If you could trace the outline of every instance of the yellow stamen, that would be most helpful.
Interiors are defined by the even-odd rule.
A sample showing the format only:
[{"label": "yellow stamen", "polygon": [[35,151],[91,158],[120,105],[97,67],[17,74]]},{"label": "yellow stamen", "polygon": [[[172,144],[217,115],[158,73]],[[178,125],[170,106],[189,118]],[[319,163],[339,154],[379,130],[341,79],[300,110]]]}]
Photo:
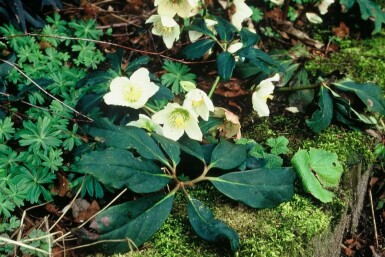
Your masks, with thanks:
[{"label": "yellow stamen", "polygon": [[138,101],[142,96],[143,91],[134,84],[129,84],[125,89],[123,93],[123,98],[127,101],[131,103]]}]

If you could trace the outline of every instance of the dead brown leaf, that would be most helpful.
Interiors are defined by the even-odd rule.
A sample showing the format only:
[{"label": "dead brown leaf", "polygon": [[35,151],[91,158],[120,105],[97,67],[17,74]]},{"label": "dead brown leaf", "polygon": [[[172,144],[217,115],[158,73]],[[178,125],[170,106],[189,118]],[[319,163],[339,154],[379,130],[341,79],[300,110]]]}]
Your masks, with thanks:
[{"label": "dead brown leaf", "polygon": [[339,26],[332,29],[333,34],[342,39],[348,36],[350,31],[349,32],[349,27],[347,27],[347,26],[344,22],[340,22]]}]

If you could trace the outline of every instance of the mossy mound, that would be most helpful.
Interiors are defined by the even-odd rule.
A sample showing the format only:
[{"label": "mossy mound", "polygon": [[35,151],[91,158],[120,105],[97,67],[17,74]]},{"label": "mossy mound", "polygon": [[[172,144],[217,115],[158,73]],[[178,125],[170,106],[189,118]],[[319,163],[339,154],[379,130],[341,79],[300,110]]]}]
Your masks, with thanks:
[{"label": "mossy mound", "polygon": [[[236,230],[240,237],[240,250],[234,254],[227,251],[225,245],[218,245],[207,242],[196,236],[190,225],[186,215],[186,206],[182,194],[177,195],[172,214],[153,238],[142,246],[139,250],[123,255],[114,256],[132,256],[136,257],[145,256],[157,257],[164,256],[183,256],[188,257],[203,256],[207,257],[226,256],[287,257],[314,256],[313,248],[314,239],[333,230],[346,210],[345,197],[344,193],[337,194],[341,196],[331,203],[323,204],[302,191],[300,184],[292,201],[284,203],[273,209],[256,210],[233,201],[220,194],[210,183],[203,183],[188,191],[192,196],[202,201],[214,212],[215,216]],[[298,149],[314,147],[336,152],[346,168],[361,161],[369,163],[374,159],[371,152],[372,146],[368,137],[359,132],[332,127],[317,135],[311,133],[301,122],[301,118],[293,115],[289,117],[278,117],[256,120],[258,125],[249,125],[246,135],[260,142],[265,142],[267,138],[285,135],[290,141],[291,152],[288,156],[287,161]]]},{"label": "mossy mound", "polygon": [[385,44],[385,34],[381,34],[365,40],[343,41],[341,45],[342,50],[331,54],[329,58],[317,57],[313,60],[306,63],[306,69],[314,76],[320,75],[326,78],[333,74],[339,74],[343,76],[345,75],[359,83],[366,83],[368,82],[380,85],[385,89],[385,53],[382,48]]}]

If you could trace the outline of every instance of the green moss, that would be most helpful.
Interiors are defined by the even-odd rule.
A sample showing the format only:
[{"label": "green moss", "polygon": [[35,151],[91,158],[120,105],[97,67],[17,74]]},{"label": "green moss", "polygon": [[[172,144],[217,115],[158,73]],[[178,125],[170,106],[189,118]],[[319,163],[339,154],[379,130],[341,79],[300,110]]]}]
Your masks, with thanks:
[{"label": "green moss", "polygon": [[339,159],[345,166],[345,168],[350,165],[354,165],[362,161],[365,164],[372,163],[375,159],[375,157],[372,150],[374,146],[373,141],[370,136],[363,134],[362,132],[349,130],[334,126],[331,126],[310,140],[308,139],[304,140],[303,144],[303,148],[307,149],[311,147],[316,148],[322,149],[333,152],[337,153]]},{"label": "green moss", "polygon": [[[220,219],[237,231],[240,237],[240,249],[234,256],[272,256],[305,256],[305,250],[312,238],[326,229],[333,215],[311,199],[300,195],[295,195],[292,201],[284,203],[273,209],[256,210],[230,200],[222,195],[209,184],[203,184],[190,191],[191,195],[205,202],[215,214],[216,218]],[[125,255],[118,255],[114,256],[132,256],[136,257],[145,256],[157,257],[164,256],[183,256],[187,257],[204,256],[212,257],[221,256],[233,256],[233,254],[227,252],[223,246],[209,243],[197,237],[191,228],[185,214],[185,204],[181,193],[177,198],[175,204],[175,210],[155,236],[139,250]]]},{"label": "green moss", "polygon": [[344,45],[344,48],[337,52],[331,54],[330,58],[317,57],[313,60],[306,63],[306,69],[314,76],[320,74],[326,78],[330,76],[330,74],[337,71],[359,83],[364,83],[369,82],[380,85],[385,88],[385,52],[382,50],[385,43],[385,35],[378,35],[369,39],[360,41],[356,40]]},{"label": "green moss", "polygon": [[[216,218],[221,220],[237,231],[240,237],[240,248],[235,256],[276,257],[274,256],[289,257],[313,256],[312,245],[314,238],[334,227],[339,221],[345,207],[345,202],[338,197],[331,204],[322,204],[307,194],[299,191],[290,202],[284,203],[273,209],[256,210],[222,196],[210,183],[203,183],[189,189],[191,196],[200,200],[214,212]],[[319,134],[312,134],[304,123],[303,118],[293,115],[271,117],[267,119],[254,119],[254,123],[247,126],[248,130],[243,135],[263,143],[267,138],[285,135],[290,141],[289,146],[294,154],[298,149],[314,147],[336,152],[342,162],[347,166],[362,160],[368,163],[372,161],[374,157],[371,151],[372,145],[369,137],[359,132],[342,129],[332,126]],[[132,256],[136,257],[147,256],[155,257],[166,256],[182,256],[186,257],[205,256],[209,257],[224,256],[233,256],[223,245],[218,245],[206,242],[194,234],[186,215],[186,205],[184,196],[181,192],[176,198],[171,216],[153,238],[137,251],[119,256]]]}]

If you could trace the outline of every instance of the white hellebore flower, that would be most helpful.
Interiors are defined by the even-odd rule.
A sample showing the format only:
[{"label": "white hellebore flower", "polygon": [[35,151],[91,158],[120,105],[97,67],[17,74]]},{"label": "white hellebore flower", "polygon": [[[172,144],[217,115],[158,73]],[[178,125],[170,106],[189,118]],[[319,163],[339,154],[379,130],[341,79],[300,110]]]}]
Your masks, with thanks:
[{"label": "white hellebore flower", "polygon": [[174,41],[178,40],[179,38],[180,32],[180,28],[179,26],[173,18],[167,16],[153,15],[145,22],[148,23],[153,23],[152,33],[155,35],[164,37],[163,38],[163,40],[167,48],[172,48]]},{"label": "white hellebore flower", "polygon": [[193,9],[197,7],[198,3],[198,0],[155,0],[154,5],[159,7],[158,8],[158,14],[162,16],[174,17],[176,13],[180,17],[184,18],[188,18],[193,10]]},{"label": "white hellebore flower", "polygon": [[242,22],[247,18],[251,16],[253,12],[252,13],[252,9],[245,3],[245,0],[234,0],[233,3],[235,7],[235,12],[231,17],[231,23],[239,30],[241,30],[242,26]]},{"label": "white hellebore flower", "polygon": [[189,91],[186,95],[186,97],[182,106],[192,111],[195,116],[197,117],[201,116],[203,120],[207,121],[209,117],[209,113],[210,111],[214,112],[214,106],[211,100],[204,91],[201,90],[196,88]]},{"label": "white hellebore flower", "polygon": [[200,141],[202,140],[202,133],[198,124],[198,119],[187,108],[183,107],[176,103],[168,103],[166,107],[162,110],[156,113],[152,116],[152,120],[156,123],[163,124],[163,135],[168,138],[176,141],[185,133],[191,138]]},{"label": "white hellebore flower", "polygon": [[149,75],[149,71],[145,68],[140,68],[132,74],[130,78],[124,77],[118,77],[113,79],[110,84],[110,92],[103,97],[106,104],[110,105],[127,106],[136,109],[138,109],[144,106],[150,97],[154,95],[160,88],[154,83],[150,81]]},{"label": "white hellebore flower", "polygon": [[273,93],[275,87],[272,82],[277,81],[279,81],[280,77],[278,73],[276,75],[271,78],[266,79],[261,81],[259,85],[257,86],[256,90],[252,95],[252,99],[253,109],[257,112],[259,117],[268,116],[269,116],[270,112],[268,107],[267,104],[267,99],[273,99],[272,93]]},{"label": "white hellebore flower", "polygon": [[146,130],[150,132],[154,132],[158,134],[163,135],[162,129],[160,125],[155,123],[152,119],[145,115],[141,114],[139,114],[139,118],[138,120],[129,122],[126,126],[132,126],[145,129]]}]

